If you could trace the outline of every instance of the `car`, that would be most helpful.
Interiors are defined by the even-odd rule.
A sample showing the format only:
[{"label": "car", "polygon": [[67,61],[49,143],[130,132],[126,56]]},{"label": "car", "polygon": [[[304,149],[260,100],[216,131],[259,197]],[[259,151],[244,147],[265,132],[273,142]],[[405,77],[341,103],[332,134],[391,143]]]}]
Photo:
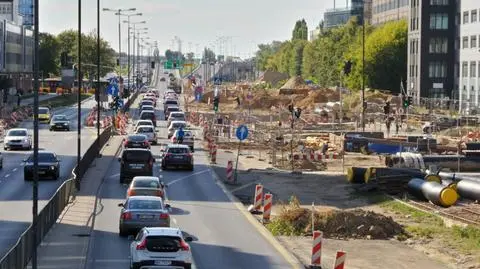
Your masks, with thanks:
[{"label": "car", "polygon": [[55,115],[51,118],[49,131],[50,130],[51,131],[59,130],[63,130],[70,131],[70,122],[66,116],[66,115],[61,114],[59,115]]},{"label": "car", "polygon": [[146,110],[150,110],[154,111],[156,109],[152,106],[148,105],[145,105],[141,107],[140,111]]},{"label": "car", "polygon": [[171,112],[177,112],[181,111],[179,107],[175,105],[169,105],[169,107],[168,105],[164,111],[165,119],[168,120],[168,118]]},{"label": "car", "polygon": [[164,110],[166,110],[167,106],[172,105],[179,106],[178,100],[174,99],[166,99],[164,102]]},{"label": "car", "polygon": [[136,176],[153,176],[153,165],[155,161],[154,157],[149,149],[133,148],[127,148],[123,150],[122,155],[117,159],[120,163],[120,175],[119,180],[121,184],[128,183]]},{"label": "car", "polygon": [[[54,152],[46,151],[38,151],[38,174],[39,178],[51,178],[57,180],[60,176],[60,161],[57,156]],[[33,152],[28,158],[23,160],[24,164],[24,180],[26,181],[33,180],[33,170],[34,166],[33,159]]]},{"label": "car", "polygon": [[39,107],[38,110],[38,118],[39,122],[49,123],[50,121],[50,109],[47,107]]},{"label": "car", "polygon": [[141,134],[147,136],[149,142],[156,146],[157,143],[157,138],[155,130],[155,127],[146,125],[139,125],[135,130],[135,134]]},{"label": "car", "polygon": [[0,151],[0,169],[4,168],[3,167],[3,155]]},{"label": "car", "polygon": [[136,233],[144,227],[170,227],[170,216],[168,212],[169,206],[165,205],[162,198],[154,196],[132,196],[127,198],[125,202],[117,205],[122,208],[120,213],[119,224],[119,235],[124,236],[132,233]]},{"label": "car", "polygon": [[142,99],[142,103],[144,101],[151,101],[153,104],[153,106],[156,106],[156,102],[155,98],[149,97],[145,97]]},{"label": "car", "polygon": [[132,182],[131,182],[127,191],[127,197],[136,196],[156,196],[160,197],[164,199],[165,184],[157,177],[151,176],[153,177],[138,176],[133,178]]},{"label": "car", "polygon": [[144,98],[150,98],[154,100],[156,102],[157,97],[155,93],[150,91],[146,93]]},{"label": "car", "polygon": [[128,135],[126,139],[124,141],[124,148],[143,148],[150,149],[150,143],[147,136],[143,134],[130,134],[132,135]]},{"label": "car", "polygon": [[15,149],[22,149],[31,150],[32,146],[32,141],[31,137],[28,133],[28,130],[24,128],[15,128],[8,130],[6,135],[4,139],[4,150]]},{"label": "car", "polygon": [[162,170],[166,170],[170,166],[182,167],[186,167],[188,170],[193,171],[194,169],[194,160],[193,155],[190,149],[187,145],[175,144],[169,144],[166,148],[162,150],[162,161],[161,166]]},{"label": "car", "polygon": [[169,126],[168,129],[168,133],[167,138],[170,139],[173,135],[175,131],[176,130],[180,128],[180,127],[185,128],[187,127],[187,123],[184,121],[172,121]]},{"label": "car", "polygon": [[[184,136],[183,140],[182,145],[185,145],[189,146],[191,151],[194,152],[194,137],[195,137],[192,131],[188,130],[184,130]],[[177,132],[179,131],[177,128],[171,138],[171,142],[175,144],[177,141],[176,136],[177,138]]]},{"label": "car", "polygon": [[153,110],[144,110],[142,111],[141,111],[139,119],[144,120],[151,120],[155,128],[156,126],[156,118],[155,111]]},{"label": "car", "polygon": [[152,121],[150,120],[138,120],[136,123],[135,128],[134,128],[135,130],[138,126],[142,125],[145,125],[154,127],[154,125]]},{"label": "car", "polygon": [[143,106],[150,106],[155,107],[154,104],[155,103],[150,100],[142,100],[139,105],[140,110],[142,110]]},{"label": "car", "polygon": [[130,268],[134,269],[147,268],[178,268],[191,269],[192,267],[193,257],[188,242],[194,241],[192,237],[184,234],[180,229],[176,228],[152,227],[145,227],[139,231],[135,238],[130,244]]},{"label": "car", "polygon": [[186,121],[185,113],[180,111],[173,111],[169,113],[168,119],[167,126],[170,126],[171,122],[174,121]]}]

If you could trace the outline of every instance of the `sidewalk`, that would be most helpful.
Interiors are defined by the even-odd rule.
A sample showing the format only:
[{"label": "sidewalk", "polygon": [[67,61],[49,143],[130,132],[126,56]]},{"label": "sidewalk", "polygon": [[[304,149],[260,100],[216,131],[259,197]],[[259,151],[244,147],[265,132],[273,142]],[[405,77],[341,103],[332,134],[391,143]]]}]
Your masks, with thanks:
[{"label": "sidewalk", "polygon": [[[115,159],[121,145],[122,140],[122,136],[113,136],[102,150],[102,157],[96,160],[88,170],[85,175],[82,181],[82,188],[77,194],[76,200],[65,208],[56,223],[51,229],[42,242],[38,249],[38,268],[58,268],[83,269],[91,231],[93,213],[95,209],[97,191],[103,180],[111,164]],[[32,268],[30,263],[27,268]]]},{"label": "sidewalk", "polygon": [[[32,105],[34,100],[33,99],[35,98],[31,97],[30,98],[26,98],[21,100],[21,105],[25,106],[26,105]],[[39,101],[41,101],[45,100],[50,99],[57,96],[57,94],[49,94],[45,95],[39,95]]]}]

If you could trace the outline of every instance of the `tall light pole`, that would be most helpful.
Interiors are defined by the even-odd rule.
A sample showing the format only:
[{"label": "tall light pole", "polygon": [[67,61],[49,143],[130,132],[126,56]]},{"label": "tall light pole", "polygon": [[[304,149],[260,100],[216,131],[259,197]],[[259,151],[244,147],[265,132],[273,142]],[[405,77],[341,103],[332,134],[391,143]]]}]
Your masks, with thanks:
[{"label": "tall light pole", "polygon": [[[78,107],[77,116],[77,169],[80,165],[81,157],[81,129],[82,125],[81,116],[81,103],[82,79],[82,26],[81,28],[82,22],[82,11],[81,9],[82,5],[82,1],[78,0],[78,58],[78,78],[77,103]],[[79,190],[80,188],[80,178],[76,178],[76,183]],[[97,118],[97,125],[100,120],[101,119]]]},{"label": "tall light pole", "polygon": [[100,72],[101,59],[100,56],[101,41],[100,32],[100,15],[101,11],[100,6],[100,0],[97,0],[97,54],[97,85],[95,93],[97,104],[97,140],[96,138],[97,144],[98,156],[99,156],[101,149],[100,138],[99,140],[100,134],[100,89],[101,85],[100,78],[101,77]]},{"label": "tall light pole", "polygon": [[133,24],[134,26],[137,24],[144,24],[147,22],[145,21],[135,22],[131,22],[130,19],[131,16],[142,16],[142,13],[138,13],[136,14],[128,15],[128,20],[123,22],[128,24],[128,64],[128,80],[127,84],[128,88],[130,88],[130,84],[131,68],[131,64],[130,57],[131,59],[130,47],[131,43],[130,38],[131,34],[130,29],[131,31],[131,26],[129,25]]},{"label": "tall light pole", "polygon": [[34,0],[34,62],[33,60],[34,68],[34,85],[33,120],[34,129],[33,132],[33,172],[32,201],[32,223],[33,227],[32,250],[32,269],[37,269],[37,235],[38,199],[38,152],[39,148],[38,141],[39,128],[38,119],[39,97],[39,0]]},{"label": "tall light pole", "polygon": [[[135,76],[135,85],[138,86],[136,74],[137,71],[138,73],[138,70],[136,66],[136,63],[138,59],[138,52],[137,54],[136,49],[138,46],[138,33],[139,31],[148,30],[148,28],[144,28],[136,29],[134,23],[133,35],[134,39],[133,40],[133,65],[132,63],[133,71],[133,76],[131,77]],[[137,57],[134,56],[137,55]]]},{"label": "tall light pole", "polygon": [[[119,55],[118,60],[119,60],[119,64],[120,66],[121,54],[121,16],[125,16],[130,15],[126,12],[132,12],[136,11],[136,8],[122,9],[117,9],[103,8],[103,12],[104,11],[116,12],[113,14],[118,16],[118,24],[119,42],[119,52],[118,50]],[[126,13],[123,13],[124,12]]]}]

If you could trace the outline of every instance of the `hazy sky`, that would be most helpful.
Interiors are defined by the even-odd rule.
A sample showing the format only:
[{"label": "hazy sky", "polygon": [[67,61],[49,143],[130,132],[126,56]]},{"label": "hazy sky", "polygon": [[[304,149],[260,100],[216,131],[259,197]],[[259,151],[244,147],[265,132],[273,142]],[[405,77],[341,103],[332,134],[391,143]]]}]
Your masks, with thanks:
[{"label": "hazy sky", "polygon": [[[244,57],[256,50],[256,44],[279,40],[289,39],[296,20],[303,18],[308,22],[309,30],[317,25],[323,17],[324,9],[333,7],[333,0],[242,0],[238,1],[228,0],[137,0],[101,0],[101,8],[134,8],[143,13],[143,17],[131,17],[131,21],[147,20],[147,24],[141,27],[148,27],[150,40],[157,41],[161,53],[172,46],[172,41],[176,35],[183,41],[182,48],[183,52],[191,51],[197,53],[197,43],[201,49],[205,46],[214,47],[218,53],[220,43],[216,41],[220,37],[230,36],[232,41],[227,44],[227,54],[231,55],[234,48],[237,56]],[[78,22],[77,12],[78,2],[74,0],[41,0],[40,5],[40,30],[56,34],[64,30],[77,28]],[[101,12],[101,35],[109,41],[114,49],[118,51],[118,17],[111,12]],[[96,0],[82,0],[82,31],[88,32],[96,28]],[[127,25],[122,22],[122,52],[127,50]]]}]

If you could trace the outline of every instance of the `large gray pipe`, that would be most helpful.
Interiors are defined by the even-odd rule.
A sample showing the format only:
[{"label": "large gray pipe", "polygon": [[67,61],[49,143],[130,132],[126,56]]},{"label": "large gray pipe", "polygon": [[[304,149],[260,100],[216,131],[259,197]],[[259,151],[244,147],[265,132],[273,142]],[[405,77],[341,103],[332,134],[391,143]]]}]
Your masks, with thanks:
[{"label": "large gray pipe", "polygon": [[480,182],[469,180],[463,179],[465,180],[460,180],[456,185],[457,193],[458,193],[460,197],[469,199],[474,200],[479,200],[480,202]]},{"label": "large gray pipe", "polygon": [[426,199],[436,205],[444,207],[449,207],[455,204],[458,198],[457,192],[453,189],[449,187],[445,187],[440,183],[432,181],[427,181],[418,178],[414,178],[408,182],[408,188],[409,192],[418,198],[422,199]]}]

